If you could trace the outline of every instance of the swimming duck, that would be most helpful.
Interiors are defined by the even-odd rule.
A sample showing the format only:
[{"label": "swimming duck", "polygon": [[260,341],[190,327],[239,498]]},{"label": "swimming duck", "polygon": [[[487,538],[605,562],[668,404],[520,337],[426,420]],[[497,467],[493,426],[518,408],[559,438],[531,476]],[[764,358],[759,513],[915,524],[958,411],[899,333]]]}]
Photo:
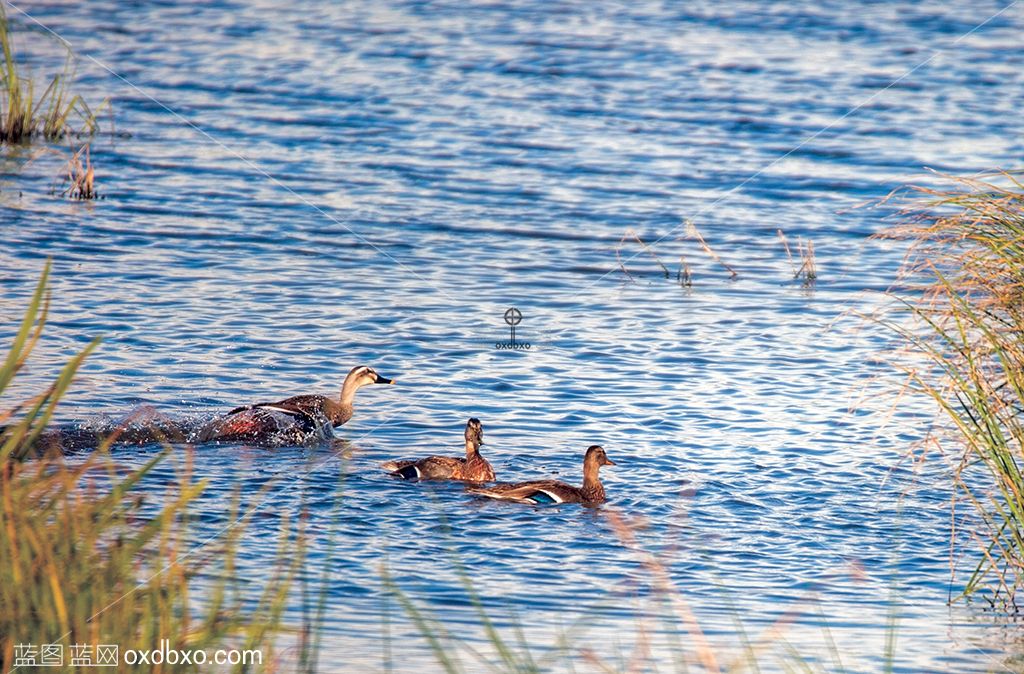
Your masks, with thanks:
[{"label": "swimming duck", "polygon": [[583,484],[580,488],[555,480],[546,480],[496,485],[492,487],[471,488],[469,492],[494,499],[507,500],[532,504],[582,503],[591,504],[605,501],[605,491],[599,479],[599,471],[602,466],[617,465],[607,457],[605,451],[601,446],[593,445],[586,450],[583,466]]},{"label": "swimming duck", "polygon": [[349,372],[342,386],[340,400],[336,400],[320,395],[303,395],[291,397],[275,403],[260,403],[238,407],[200,429],[195,438],[195,442],[242,442],[265,445],[305,444],[314,441],[322,441],[333,437],[332,429],[344,424],[352,417],[354,396],[360,387],[370,384],[393,384],[394,380],[382,377],[373,368],[366,366],[356,366]]},{"label": "swimming duck", "polygon": [[391,461],[383,463],[381,467],[395,476],[405,479],[430,480],[459,480],[477,482],[493,481],[496,477],[492,466],[479,454],[479,448],[483,443],[482,423],[477,418],[470,418],[465,427],[465,458],[440,456],[430,456],[419,460]]}]

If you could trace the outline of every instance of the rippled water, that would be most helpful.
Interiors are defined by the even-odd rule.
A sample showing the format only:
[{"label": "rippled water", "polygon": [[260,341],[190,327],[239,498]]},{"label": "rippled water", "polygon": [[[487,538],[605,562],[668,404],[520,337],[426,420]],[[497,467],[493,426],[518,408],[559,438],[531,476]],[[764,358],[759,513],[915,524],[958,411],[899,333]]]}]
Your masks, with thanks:
[{"label": "rippled water", "polygon": [[[870,239],[889,210],[866,205],[930,168],[960,173],[1016,165],[1022,152],[1019,115],[1024,79],[1019,41],[1024,9],[992,3],[935,6],[912,3],[405,3],[217,2],[205,3],[25,3],[18,6],[71,42],[80,55],[79,82],[88,99],[113,98],[118,133],[98,139],[92,151],[102,202],[68,204],[47,195],[61,160],[8,148],[0,158],[4,245],[0,248],[1,338],[9,335],[46,255],[55,257],[53,322],[19,394],[39,388],[88,338],[104,335],[59,420],[69,426],[114,422],[144,403],[175,417],[204,418],[243,403],[303,393],[335,393],[351,365],[370,364],[400,383],[361,391],[354,420],[340,430],[344,449],[205,447],[195,469],[212,484],[202,503],[204,522],[225,522],[233,487],[252,493],[271,476],[283,476],[246,541],[244,569],[258,583],[274,553],[276,519],[310,507],[316,540],[311,557],[332,574],[322,664],[325,671],[435,670],[428,647],[383,588],[382,564],[400,587],[462,638],[486,651],[481,627],[452,558],[462,561],[499,626],[519,625],[538,655],[569,629],[578,672],[584,647],[618,667],[646,631],[663,672],[675,648],[656,619],[652,573],[615,531],[609,512],[639,520],[638,543],[666,563],[674,585],[724,662],[743,645],[776,625],[797,650],[835,670],[827,639],[834,639],[846,671],[879,672],[896,615],[896,671],[1000,671],[1021,646],[984,612],[946,604],[950,591],[947,492],[937,465],[915,472],[898,458],[925,429],[921,414],[883,415],[893,378],[874,359],[891,341],[883,329],[850,315],[879,307],[903,255],[900,244]],[[600,442],[618,466],[603,472],[611,503],[601,508],[536,508],[475,501],[455,486],[397,483],[375,469],[382,459],[458,450],[468,416],[479,416],[499,479],[557,475],[576,483],[583,449]],[[622,247],[634,284],[618,268],[616,248],[627,227],[635,229],[674,273],[682,255],[694,273],[691,290],[674,285],[635,242]],[[775,233],[814,242],[821,277],[813,289],[802,288]],[[524,313],[518,334],[530,351],[495,350],[508,333],[501,314],[513,304]],[[738,277],[734,280],[685,232],[688,217]],[[43,59],[60,54],[38,30],[25,39]],[[154,449],[122,450],[125,464],[140,464]],[[339,509],[333,488],[346,475]]]}]

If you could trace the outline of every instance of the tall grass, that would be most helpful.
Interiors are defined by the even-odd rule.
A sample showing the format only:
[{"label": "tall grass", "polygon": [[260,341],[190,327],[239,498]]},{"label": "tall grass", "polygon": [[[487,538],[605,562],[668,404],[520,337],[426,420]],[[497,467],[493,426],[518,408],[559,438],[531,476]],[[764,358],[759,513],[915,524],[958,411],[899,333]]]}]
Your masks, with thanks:
[{"label": "tall grass", "polygon": [[[94,341],[66,365],[57,380],[24,404],[0,403],[0,478],[0,672],[12,672],[22,645],[60,644],[65,665],[70,665],[73,649],[112,644],[124,651],[157,649],[165,638],[171,649],[202,650],[236,648],[262,652],[262,666],[235,668],[260,671],[277,669],[273,651],[274,635],[280,631],[289,588],[304,561],[304,529],[285,520],[281,525],[277,559],[255,593],[238,578],[236,564],[240,541],[249,523],[247,515],[195,551],[190,509],[206,486],[192,477],[190,454],[179,465],[177,483],[168,488],[155,512],[147,508],[138,486],[169,454],[165,450],[140,468],[125,472],[112,461],[103,447],[75,466],[53,451],[33,461],[19,460],[39,453],[38,443],[59,402],[67,393],[79,366],[99,342]],[[47,264],[0,372],[0,397],[30,357],[45,324],[49,297],[46,289],[50,268]],[[195,666],[164,664],[153,671],[195,671]],[[227,521],[234,521],[242,503],[236,496]],[[117,671],[133,670],[122,659]]]},{"label": "tall grass", "polygon": [[93,134],[98,128],[97,116],[100,110],[110,104],[106,101],[94,112],[80,95],[71,93],[69,86],[74,78],[74,56],[67,46],[63,71],[53,76],[37,97],[35,81],[23,74],[12,40],[9,21],[2,2],[0,2],[0,49],[3,59],[0,65],[0,143],[22,143],[40,134],[48,141],[58,140],[69,134]]},{"label": "tall grass", "polygon": [[[99,343],[98,337],[65,365],[56,381],[29,400],[5,408],[0,402],[0,466],[12,466],[12,460],[19,460],[40,449],[39,440],[53,416],[58,404],[67,391],[78,368]],[[0,400],[18,372],[24,367],[41,337],[48,315],[50,296],[47,289],[51,265],[47,262],[7,355],[0,367]]]},{"label": "tall grass", "polygon": [[[1015,175],[1005,173],[976,179],[953,178],[950,189],[918,188],[912,218],[889,234],[913,241],[905,269],[906,292],[900,295],[910,319],[893,324],[911,348],[900,361],[916,391],[935,401],[945,421],[929,439],[955,458],[952,478],[957,497],[954,508],[956,527],[965,520],[956,517],[966,504],[976,524],[965,533],[974,546],[964,595],[984,591],[983,596],[1002,605],[1015,605],[1024,582],[1024,415],[1024,188]],[[966,539],[954,530],[954,541]]]}]

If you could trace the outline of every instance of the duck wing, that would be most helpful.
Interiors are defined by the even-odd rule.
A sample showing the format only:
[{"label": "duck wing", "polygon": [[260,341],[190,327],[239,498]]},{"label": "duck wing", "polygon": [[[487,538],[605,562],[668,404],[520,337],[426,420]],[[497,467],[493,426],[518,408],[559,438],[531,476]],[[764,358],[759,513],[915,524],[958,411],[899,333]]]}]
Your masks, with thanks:
[{"label": "duck wing", "polygon": [[245,442],[268,446],[279,446],[320,441],[328,438],[330,426],[316,405],[318,396],[301,396],[274,403],[260,403],[235,408],[225,415],[212,421],[199,431],[196,437],[198,442],[216,441],[223,442]]},{"label": "duck wing", "polygon": [[495,485],[491,487],[469,489],[468,492],[494,499],[507,500],[523,503],[537,504],[580,503],[585,501],[582,492],[577,488],[562,482],[554,480]]},{"label": "duck wing", "polygon": [[270,410],[286,414],[312,416],[323,413],[326,397],[318,395],[302,395],[292,397],[276,402],[263,402],[237,407],[229,412],[228,416],[257,408]]},{"label": "duck wing", "polygon": [[440,456],[431,456],[419,460],[403,461],[389,461],[382,464],[382,468],[390,472],[395,476],[415,480],[438,479],[452,479],[459,480],[463,479],[463,469],[465,465],[465,460],[461,458]]}]

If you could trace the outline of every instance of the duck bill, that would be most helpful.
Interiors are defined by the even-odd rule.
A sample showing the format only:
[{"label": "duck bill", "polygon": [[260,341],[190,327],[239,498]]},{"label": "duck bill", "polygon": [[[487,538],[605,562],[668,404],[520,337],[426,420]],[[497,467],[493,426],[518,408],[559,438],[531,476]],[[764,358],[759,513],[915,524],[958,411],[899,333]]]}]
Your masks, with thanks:
[{"label": "duck bill", "polygon": [[605,459],[604,464],[602,465],[613,466],[617,465],[615,462],[610,459],[606,458]]},{"label": "duck bill", "polygon": [[378,374],[375,383],[378,384],[394,384],[395,380],[383,377]]}]

